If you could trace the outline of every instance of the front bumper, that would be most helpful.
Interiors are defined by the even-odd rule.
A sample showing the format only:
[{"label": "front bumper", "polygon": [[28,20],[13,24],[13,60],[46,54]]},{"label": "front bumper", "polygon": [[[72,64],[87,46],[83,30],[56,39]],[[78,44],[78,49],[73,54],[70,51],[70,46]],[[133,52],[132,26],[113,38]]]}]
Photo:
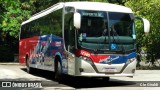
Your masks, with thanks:
[{"label": "front bumper", "polygon": [[[137,60],[135,60],[129,64],[127,66],[125,63],[121,64],[110,64],[112,65],[104,64],[94,63],[94,65],[92,65],[89,63],[83,60],[77,59],[76,58],[75,70],[76,68],[75,72],[75,76],[81,76],[96,77],[132,77],[134,76],[137,62]],[[113,69],[109,71],[110,70],[104,70],[107,69]]]}]

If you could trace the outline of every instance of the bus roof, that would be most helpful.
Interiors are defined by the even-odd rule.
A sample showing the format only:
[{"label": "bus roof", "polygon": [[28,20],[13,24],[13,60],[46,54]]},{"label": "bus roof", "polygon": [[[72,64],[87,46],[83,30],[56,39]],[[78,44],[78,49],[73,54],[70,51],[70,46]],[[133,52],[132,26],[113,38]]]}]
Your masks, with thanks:
[{"label": "bus roof", "polygon": [[90,2],[86,1],[88,2],[69,2],[65,3],[65,6],[68,6],[75,7],[75,9],[92,10],[105,11],[116,12],[131,13],[133,13],[131,9],[127,7],[122,6],[114,4],[101,2]]},{"label": "bus roof", "polygon": [[34,15],[29,19],[28,20],[23,22],[22,25],[23,25],[37,19],[46,15],[50,13],[59,9],[63,8],[63,6],[74,7],[76,9],[89,10],[104,11],[116,12],[129,13],[133,13],[131,9],[127,7],[122,6],[114,4],[107,3],[101,2],[90,2],[87,1],[83,2],[72,2],[58,3],[38,13]]},{"label": "bus roof", "polygon": [[62,8],[64,4],[65,3],[58,3],[54,5],[38,13],[34,14],[31,18],[26,21],[25,21],[20,25],[23,25],[37,19],[46,15],[50,14],[52,12]]}]

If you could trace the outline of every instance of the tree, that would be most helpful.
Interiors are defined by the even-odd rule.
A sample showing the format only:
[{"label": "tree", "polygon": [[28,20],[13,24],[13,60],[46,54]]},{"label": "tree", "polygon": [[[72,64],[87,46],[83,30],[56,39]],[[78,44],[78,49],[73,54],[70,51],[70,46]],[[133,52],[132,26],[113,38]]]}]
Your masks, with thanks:
[{"label": "tree", "polygon": [[0,3],[0,4],[2,8],[1,14],[2,12],[1,19],[2,17],[1,22],[2,22],[0,27],[1,29],[1,31],[8,33],[10,33],[8,34],[17,38],[18,36],[20,26],[22,21],[23,21],[29,18],[30,16],[31,11],[30,10],[30,6],[28,2],[22,2],[19,0],[12,0],[14,1],[6,0],[1,0]]},{"label": "tree", "polygon": [[150,59],[151,57],[152,64],[155,60],[155,58],[160,58],[160,48],[158,48],[160,45],[160,29],[159,31],[160,24],[159,22],[160,16],[159,12],[160,8],[160,4],[159,0],[140,0],[142,1],[138,0],[128,0],[127,3],[124,4],[129,7],[133,10],[135,15],[140,16],[146,18],[150,21],[151,25],[151,30],[149,34],[149,35],[145,36],[147,35],[142,34],[142,30],[139,29],[141,29],[140,26],[137,30],[137,42],[139,46],[139,50],[140,49],[144,48],[146,51],[146,52],[150,52],[151,56]]},{"label": "tree", "polygon": [[30,17],[31,9],[30,3],[24,0],[0,0],[0,52],[1,50],[0,55],[1,55],[0,60],[3,61],[13,61],[14,59],[14,53],[18,53],[18,42],[19,30],[22,22]]}]

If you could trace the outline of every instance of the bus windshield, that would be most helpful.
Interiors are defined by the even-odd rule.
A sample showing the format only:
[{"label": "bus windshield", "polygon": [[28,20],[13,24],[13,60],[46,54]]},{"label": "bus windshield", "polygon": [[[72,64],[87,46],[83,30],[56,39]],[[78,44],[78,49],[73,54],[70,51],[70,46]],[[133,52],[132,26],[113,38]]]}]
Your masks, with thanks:
[{"label": "bus windshield", "polygon": [[97,49],[97,50],[122,51],[126,51],[135,50],[135,37],[134,22],[134,18],[133,14],[127,13],[113,12],[99,11],[95,11],[79,10],[78,12],[80,13],[82,18],[81,23],[81,27],[78,31],[78,36],[77,34],[78,40],[78,46],[82,48],[94,50]]}]

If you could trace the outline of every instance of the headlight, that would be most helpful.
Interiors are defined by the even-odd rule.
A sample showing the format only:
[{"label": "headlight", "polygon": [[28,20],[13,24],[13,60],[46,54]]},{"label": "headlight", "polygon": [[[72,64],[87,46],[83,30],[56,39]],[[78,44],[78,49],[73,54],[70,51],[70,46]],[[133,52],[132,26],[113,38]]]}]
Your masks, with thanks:
[{"label": "headlight", "polygon": [[79,59],[83,60],[91,64],[92,64],[92,60],[90,58],[82,56],[80,56]]},{"label": "headlight", "polygon": [[135,60],[137,59],[135,58],[130,58],[132,59],[128,59],[128,62],[127,60],[126,64],[130,64],[131,63]]}]

